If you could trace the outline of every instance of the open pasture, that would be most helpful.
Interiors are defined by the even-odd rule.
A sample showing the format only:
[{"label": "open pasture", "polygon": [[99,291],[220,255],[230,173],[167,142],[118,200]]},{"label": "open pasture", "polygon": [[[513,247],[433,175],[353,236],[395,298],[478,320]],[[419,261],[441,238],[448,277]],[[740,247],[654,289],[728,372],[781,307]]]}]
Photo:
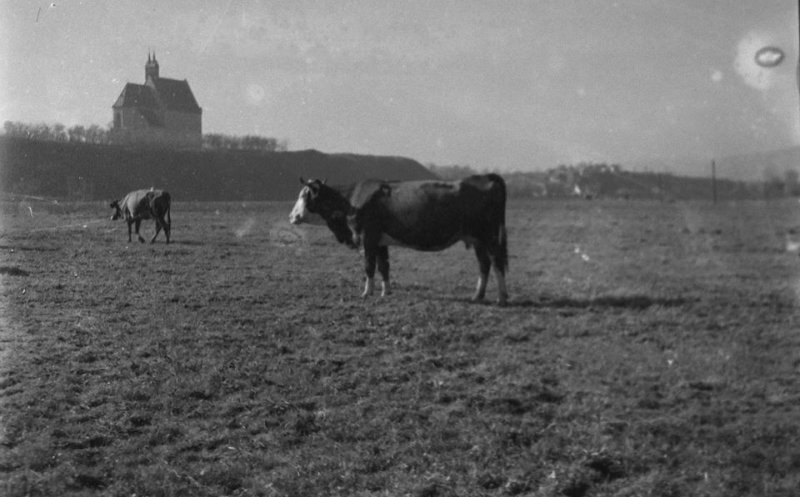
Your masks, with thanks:
[{"label": "open pasture", "polygon": [[[0,495],[272,496],[356,495],[715,496],[750,495],[794,496],[800,486],[800,259],[791,242],[800,240],[800,205],[794,202],[724,204],[599,201],[512,201],[508,209],[510,306],[468,302],[478,275],[475,256],[460,245],[435,255],[392,248],[393,296],[361,300],[362,262],[359,254],[339,245],[325,228],[289,226],[290,203],[183,203],[176,194],[172,211],[173,245],[128,243],[124,223],[111,223],[106,204],[4,201],[0,237]],[[144,222],[143,236],[152,234],[153,222]],[[486,296],[497,297],[492,279]]]}]

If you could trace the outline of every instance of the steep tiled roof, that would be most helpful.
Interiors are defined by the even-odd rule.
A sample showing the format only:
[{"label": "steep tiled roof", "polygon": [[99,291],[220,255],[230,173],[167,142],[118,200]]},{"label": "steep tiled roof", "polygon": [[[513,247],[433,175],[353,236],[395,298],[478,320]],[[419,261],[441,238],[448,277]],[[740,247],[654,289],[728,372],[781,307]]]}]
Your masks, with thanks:
[{"label": "steep tiled roof", "polygon": [[114,108],[129,107],[142,107],[154,109],[159,107],[155,93],[152,88],[145,85],[140,85],[127,83],[122,92],[113,106]]},{"label": "steep tiled roof", "polygon": [[166,108],[170,110],[193,113],[199,113],[201,110],[186,80],[179,80],[164,78],[153,78],[153,82],[159,98]]},{"label": "steep tiled roof", "polygon": [[113,108],[130,107],[135,107],[142,111],[142,109],[158,109],[163,107],[169,110],[191,113],[200,113],[201,109],[197,103],[187,81],[164,78],[148,79],[148,84],[140,85],[128,83],[114,104]]}]

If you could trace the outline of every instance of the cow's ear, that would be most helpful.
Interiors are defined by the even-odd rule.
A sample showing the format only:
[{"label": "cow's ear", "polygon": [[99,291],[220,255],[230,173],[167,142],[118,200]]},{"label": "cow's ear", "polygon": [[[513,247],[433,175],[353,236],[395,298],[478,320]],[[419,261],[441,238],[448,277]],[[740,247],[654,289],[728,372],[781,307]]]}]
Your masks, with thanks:
[{"label": "cow's ear", "polygon": [[301,184],[306,185],[307,183],[305,179],[301,176],[299,178]]},{"label": "cow's ear", "polygon": [[324,178],[321,183],[324,185],[327,183],[327,178]]}]

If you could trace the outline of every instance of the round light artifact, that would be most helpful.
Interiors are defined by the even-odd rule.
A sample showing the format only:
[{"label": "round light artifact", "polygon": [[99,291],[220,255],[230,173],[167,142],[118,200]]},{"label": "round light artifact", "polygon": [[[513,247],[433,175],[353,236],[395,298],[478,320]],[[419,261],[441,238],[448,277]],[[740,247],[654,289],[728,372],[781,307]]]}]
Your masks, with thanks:
[{"label": "round light artifact", "polygon": [[783,60],[785,56],[784,52],[780,48],[772,46],[765,46],[757,51],[755,55],[755,61],[759,66],[769,68],[778,66]]}]

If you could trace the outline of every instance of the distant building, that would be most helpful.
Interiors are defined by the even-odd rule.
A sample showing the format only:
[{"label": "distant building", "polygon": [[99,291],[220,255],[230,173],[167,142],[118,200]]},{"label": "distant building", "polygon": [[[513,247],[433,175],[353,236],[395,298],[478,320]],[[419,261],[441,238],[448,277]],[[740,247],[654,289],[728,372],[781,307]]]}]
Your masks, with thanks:
[{"label": "distant building", "polygon": [[202,109],[198,104],[186,80],[178,80],[159,77],[159,65],[154,54],[149,53],[145,69],[145,82],[142,86],[128,82],[113,106],[113,125],[111,131],[112,140],[117,143],[131,144],[139,143],[180,148],[200,148],[202,144]]}]

